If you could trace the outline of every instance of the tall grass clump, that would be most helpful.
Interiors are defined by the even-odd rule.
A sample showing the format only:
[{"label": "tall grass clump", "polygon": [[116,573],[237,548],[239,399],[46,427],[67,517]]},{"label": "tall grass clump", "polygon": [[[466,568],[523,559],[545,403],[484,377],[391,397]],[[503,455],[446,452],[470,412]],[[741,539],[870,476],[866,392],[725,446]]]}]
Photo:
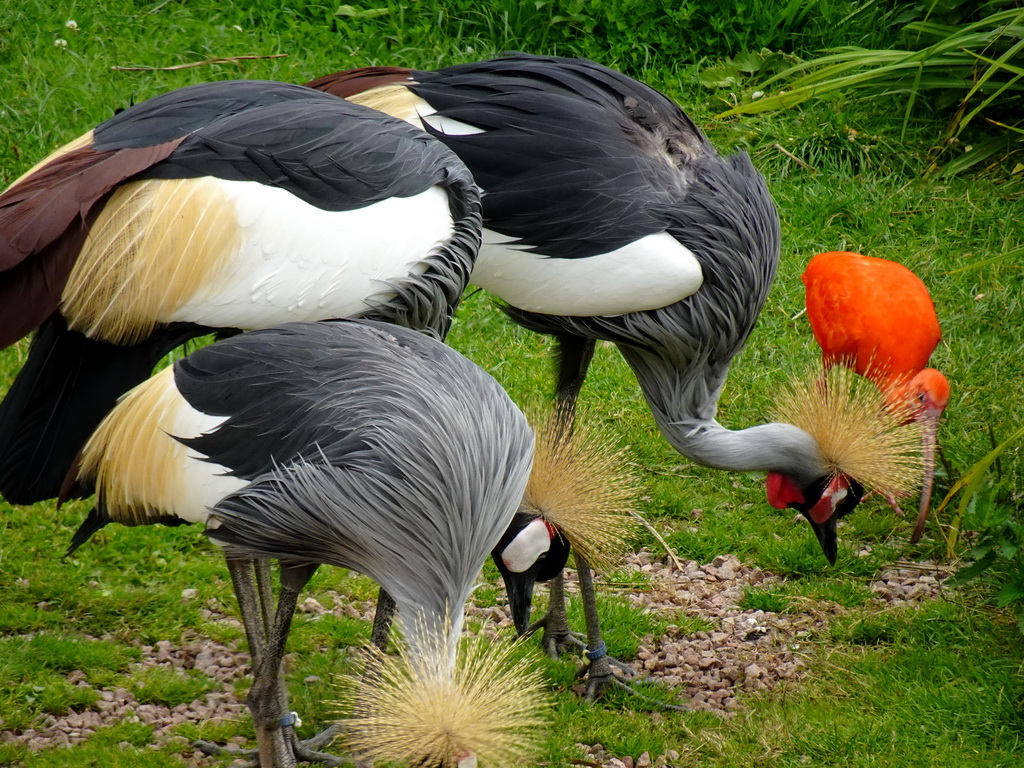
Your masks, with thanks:
[{"label": "tall grass clump", "polygon": [[807,101],[847,91],[863,98],[892,98],[900,100],[904,133],[915,109],[933,110],[945,116],[948,125],[931,150],[931,169],[946,176],[1024,156],[1024,116],[1019,109],[1024,92],[1024,9],[1017,0],[993,0],[980,4],[964,0],[945,3],[945,15],[932,14],[938,3],[926,4],[924,16],[902,27],[902,47],[878,49],[850,46],[832,47],[828,54],[794,64],[758,83],[745,102],[720,113],[719,117],[793,108]]}]

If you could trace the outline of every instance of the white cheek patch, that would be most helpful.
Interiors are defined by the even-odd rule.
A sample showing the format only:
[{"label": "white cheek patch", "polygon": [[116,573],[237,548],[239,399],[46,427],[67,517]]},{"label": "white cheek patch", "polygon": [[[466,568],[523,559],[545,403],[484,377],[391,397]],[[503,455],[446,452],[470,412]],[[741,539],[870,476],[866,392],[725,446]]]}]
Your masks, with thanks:
[{"label": "white cheek patch", "polygon": [[506,568],[513,573],[522,573],[534,565],[539,557],[550,549],[551,535],[548,527],[543,520],[538,518],[527,525],[510,543],[502,553],[502,560]]},{"label": "white cheek patch", "polygon": [[830,496],[834,507],[838,507],[839,504],[847,497],[848,493],[848,488],[843,487],[833,492]]},{"label": "white cheek patch", "polygon": [[849,487],[847,483],[840,475],[830,481],[819,499],[810,510],[808,514],[813,521],[820,524],[826,522],[835,512],[839,505],[849,495]]}]

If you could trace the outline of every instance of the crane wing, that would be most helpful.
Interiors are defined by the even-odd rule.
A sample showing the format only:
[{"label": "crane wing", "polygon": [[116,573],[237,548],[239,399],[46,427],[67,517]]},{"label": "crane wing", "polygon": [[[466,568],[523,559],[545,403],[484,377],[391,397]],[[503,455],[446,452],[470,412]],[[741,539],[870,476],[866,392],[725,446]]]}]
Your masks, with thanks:
[{"label": "crane wing", "polygon": [[[377,68],[340,73],[313,80],[310,86],[380,108],[385,108],[362,95],[367,91],[403,83],[426,104],[420,124],[457,153],[486,192],[485,226],[548,258],[584,258],[614,250],[643,237],[665,231],[676,194],[690,182],[685,168],[692,159],[716,152],[683,110],[656,90],[588,60],[516,55],[429,71]],[[446,120],[476,128],[477,132],[445,133]]]}]

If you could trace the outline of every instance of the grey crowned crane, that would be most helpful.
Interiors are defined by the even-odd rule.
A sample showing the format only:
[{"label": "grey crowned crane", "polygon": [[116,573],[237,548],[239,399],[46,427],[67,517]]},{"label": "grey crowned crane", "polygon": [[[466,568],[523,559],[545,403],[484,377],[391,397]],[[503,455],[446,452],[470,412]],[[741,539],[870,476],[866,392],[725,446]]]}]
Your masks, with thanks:
[{"label": "grey crowned crane", "polygon": [[[631,78],[587,60],[516,54],[429,71],[380,67],[337,73],[311,81],[310,86],[406,119],[454,149],[483,190],[484,241],[471,280],[504,300],[506,313],[520,326],[555,337],[559,350],[556,395],[569,424],[597,339],[615,343],[633,370],[662,434],[681,454],[701,465],[731,471],[767,471],[769,503],[796,509],[808,519],[828,560],[836,560],[836,520],[856,507],[864,490],[858,482],[828,461],[814,436],[791,424],[774,422],[734,431],[716,421],[716,408],[732,359],[742,349],[765,302],[776,271],[780,239],[778,214],[764,181],[744,152],[723,158],[681,108],[659,92]],[[600,640],[590,637],[590,650],[595,651]]]},{"label": "grey crowned crane", "polygon": [[[239,558],[275,558],[281,561],[281,587],[276,614],[265,640],[256,610],[244,611],[254,662],[254,682],[249,697],[264,768],[295,765],[282,729],[278,669],[298,593],[320,563],[354,569],[374,578],[396,601],[404,623],[408,670],[369,676],[387,689],[366,691],[346,732],[360,754],[409,764],[465,768],[477,765],[522,766],[543,705],[535,677],[484,654],[467,671],[456,658],[464,605],[485,558],[508,526],[522,498],[531,466],[534,436],[523,415],[491,377],[450,348],[419,333],[369,320],[294,324],[238,335],[194,352],[132,390],[103,421],[85,447],[79,480],[96,491],[96,518],[124,523],[201,522],[236,571]],[[240,605],[254,608],[257,601],[238,580]]]},{"label": "grey crowned crane", "polygon": [[198,334],[263,328],[284,322],[362,316],[423,330],[443,338],[466,283],[479,242],[479,197],[469,172],[448,148],[400,121],[297,85],[260,81],[227,81],[180,88],[126,109],[40,162],[0,195],[0,349],[35,331],[26,363],[0,405],[0,494],[12,503],[29,503],[58,496],[82,444],[121,394],[146,378],[162,355]]}]

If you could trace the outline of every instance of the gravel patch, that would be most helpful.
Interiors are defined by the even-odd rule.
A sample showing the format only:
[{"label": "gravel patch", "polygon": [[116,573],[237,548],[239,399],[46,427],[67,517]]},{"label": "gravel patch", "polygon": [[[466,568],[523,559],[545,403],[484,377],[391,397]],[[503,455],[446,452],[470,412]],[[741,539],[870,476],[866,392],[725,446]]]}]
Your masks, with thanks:
[{"label": "gravel patch", "polygon": [[[645,549],[628,557],[624,570],[645,575],[645,589],[621,593],[636,607],[677,618],[681,613],[704,621],[713,629],[689,633],[672,624],[662,637],[643,637],[634,664],[639,674],[656,679],[677,692],[676,704],[728,717],[743,706],[743,695],[801,681],[810,664],[805,648],[805,641],[827,629],[829,621],[846,610],[828,601],[807,601],[793,614],[739,608],[746,587],[764,588],[784,583],[784,578],[743,563],[733,556],[722,556],[703,564],[690,560],[665,562]],[[0,741],[25,744],[32,751],[59,746],[73,746],[87,739],[96,729],[124,722],[139,722],[153,726],[155,746],[173,744],[187,752],[186,740],[172,731],[183,723],[199,723],[215,720],[245,720],[249,715],[235,685],[249,675],[249,656],[235,647],[186,633],[179,643],[165,641],[139,646],[143,657],[134,670],[157,666],[185,671],[196,670],[216,681],[219,688],[192,702],[171,707],[139,703],[134,694],[125,688],[102,689],[94,709],[41,719],[35,728],[19,732],[0,729]],[[936,565],[902,563],[891,568],[867,585],[878,607],[910,606],[939,597],[949,572]],[[327,591],[299,602],[298,611],[315,616],[330,614],[371,621],[374,601],[351,602],[337,592]],[[615,756],[596,745],[580,745],[587,757],[579,764],[609,768],[670,768],[679,754]],[[469,602],[469,616],[483,620],[485,635],[509,634],[512,622],[504,606],[479,607]],[[211,603],[203,618],[238,625],[237,619],[222,613]],[[185,764],[200,768],[217,762],[194,751]],[[89,687],[85,674],[77,669],[67,676],[72,685]],[[578,590],[574,571],[566,571],[566,592]]]}]

